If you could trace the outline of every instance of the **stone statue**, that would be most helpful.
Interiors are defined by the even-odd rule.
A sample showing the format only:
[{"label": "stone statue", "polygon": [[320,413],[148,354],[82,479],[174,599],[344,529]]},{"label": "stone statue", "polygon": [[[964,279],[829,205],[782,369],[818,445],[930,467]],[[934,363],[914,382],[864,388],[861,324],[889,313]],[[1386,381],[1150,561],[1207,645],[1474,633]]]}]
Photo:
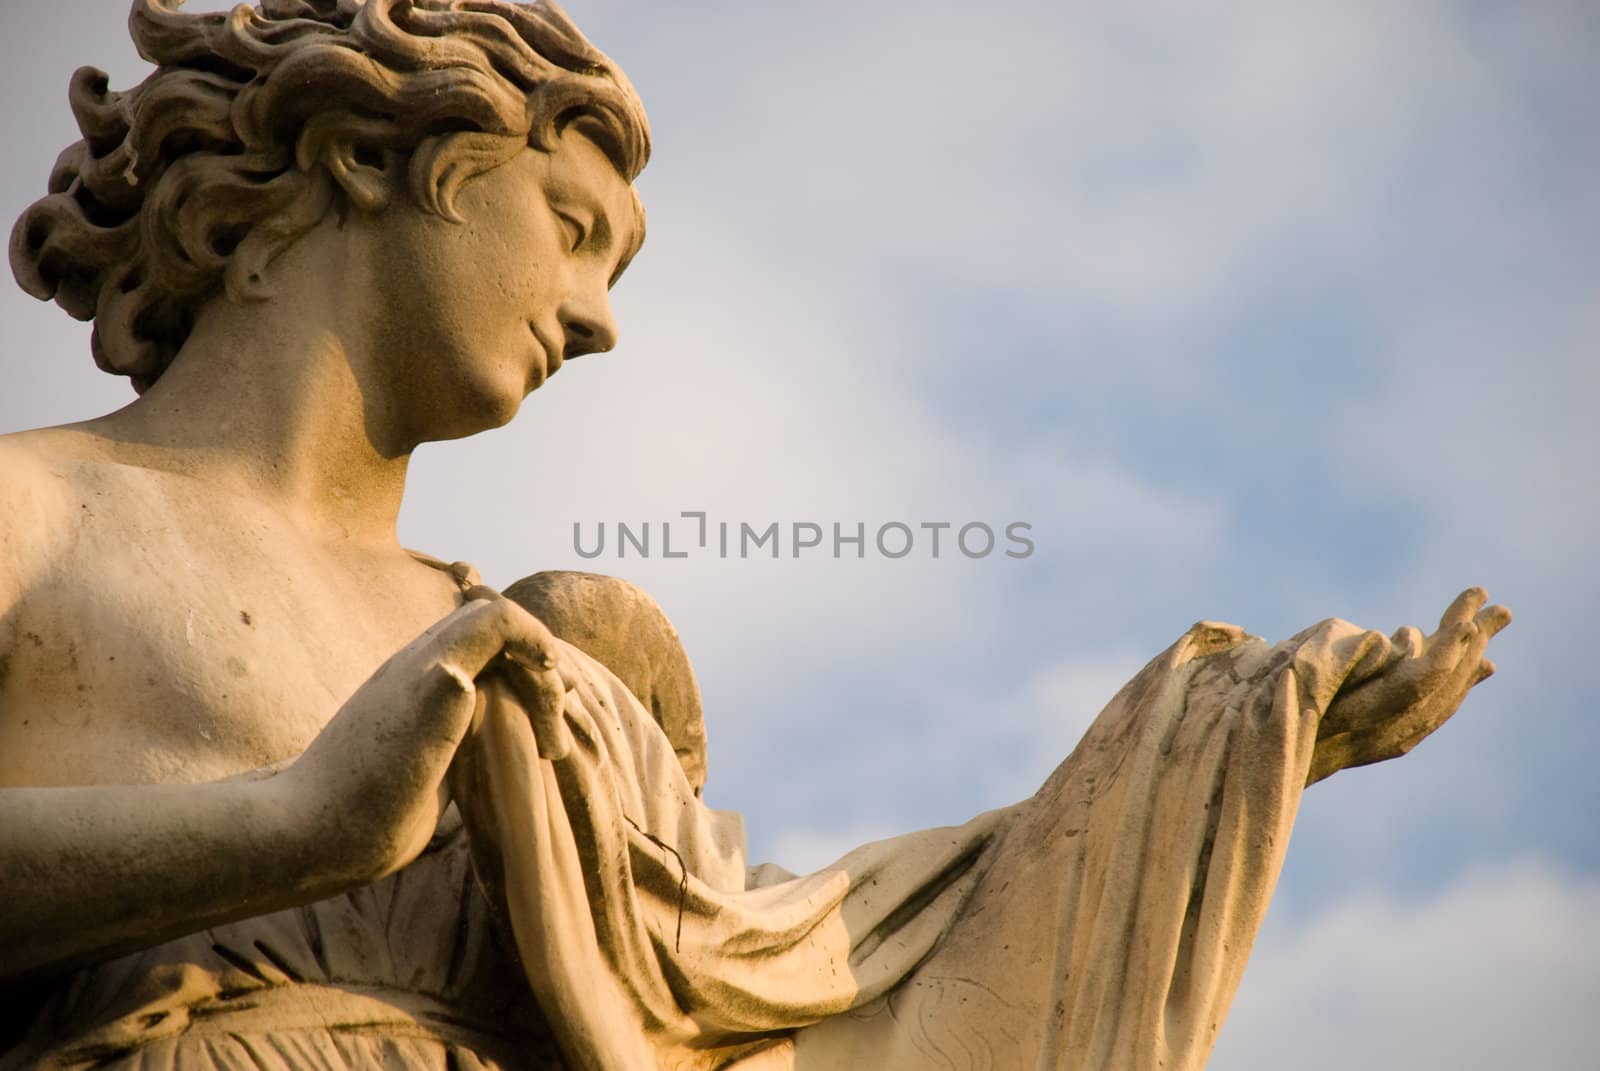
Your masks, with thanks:
[{"label": "stone statue", "polygon": [[502,424],[568,360],[613,346],[608,290],[641,245],[644,218],[631,184],[648,157],[647,119],[629,82],[553,5],[481,0],[264,0],[261,9],[187,16],[170,0],[135,0],[130,28],[156,72],[124,94],[88,67],[73,76],[69,97],[82,132],[13,231],[10,262],[22,287],[93,323],[95,360],[132,380],[139,399],[108,417],[0,438],[0,958],[2,1069],[800,1069],[973,1067],[1192,1069],[1204,1065],[1271,894],[1303,787],[1343,768],[1400,756],[1438,727],[1492,668],[1483,649],[1510,616],[1473,588],[1453,602],[1434,633],[1377,634],[1331,620],[1273,646],[1226,625],[1199,623],[1127,684],[1037,796],[969,823],[868,845],[810,877],[746,864],[738,816],[707,809],[700,697],[673,629],[648,596],[601,576],[544,573],[495,593],[471,571],[402,549],[394,526],[412,450]]}]

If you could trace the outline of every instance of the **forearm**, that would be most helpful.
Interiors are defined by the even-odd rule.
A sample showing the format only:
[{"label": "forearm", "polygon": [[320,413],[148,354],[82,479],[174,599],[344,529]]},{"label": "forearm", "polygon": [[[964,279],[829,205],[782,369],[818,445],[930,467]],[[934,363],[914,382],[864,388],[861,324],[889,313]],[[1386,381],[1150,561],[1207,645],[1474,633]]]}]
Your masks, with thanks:
[{"label": "forearm", "polygon": [[337,852],[319,850],[314,830],[307,830],[278,777],[188,785],[136,785],[54,788],[9,788],[0,790],[0,979],[89,962],[214,925],[323,898],[361,880],[351,866],[336,864]]},{"label": "forearm", "polygon": [[[350,697],[299,757],[279,771],[202,784],[0,789],[0,980],[96,960],[219,924],[326,898],[394,872],[417,857],[435,830],[446,801],[443,781],[476,708],[475,680],[504,651],[514,651],[531,668],[554,663],[555,640],[541,624],[508,599],[473,599],[396,654]],[[533,671],[529,682],[549,691],[538,701],[558,710],[564,691],[556,671]]]}]

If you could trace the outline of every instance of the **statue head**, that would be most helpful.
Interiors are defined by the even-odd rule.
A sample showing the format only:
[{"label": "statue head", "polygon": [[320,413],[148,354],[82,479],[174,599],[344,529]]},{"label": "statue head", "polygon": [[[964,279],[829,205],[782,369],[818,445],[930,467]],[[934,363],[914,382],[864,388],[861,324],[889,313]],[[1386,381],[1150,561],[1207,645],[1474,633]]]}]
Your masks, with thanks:
[{"label": "statue head", "polygon": [[[85,67],[72,76],[68,98],[84,138],[61,153],[49,178],[49,194],[24,212],[11,233],[11,264],[21,286],[36,298],[53,299],[78,320],[94,320],[93,354],[101,369],[130,377],[141,392],[161,375],[186,340],[201,306],[221,293],[240,303],[266,297],[265,270],[272,260],[331,213],[382,210],[395,185],[359,181],[374,163],[401,161],[405,177],[400,192],[426,212],[453,220],[455,196],[467,180],[499,167],[530,146],[549,151],[568,127],[583,132],[630,184],[647,161],[650,135],[641,103],[621,71],[586,40],[555,3],[514,4],[500,0],[263,0],[260,8],[190,15],[178,11],[179,0],[135,0],[129,26],[138,50],[158,69],[129,92],[111,92],[104,72]],[[643,234],[642,211],[633,197],[635,246]]]}]

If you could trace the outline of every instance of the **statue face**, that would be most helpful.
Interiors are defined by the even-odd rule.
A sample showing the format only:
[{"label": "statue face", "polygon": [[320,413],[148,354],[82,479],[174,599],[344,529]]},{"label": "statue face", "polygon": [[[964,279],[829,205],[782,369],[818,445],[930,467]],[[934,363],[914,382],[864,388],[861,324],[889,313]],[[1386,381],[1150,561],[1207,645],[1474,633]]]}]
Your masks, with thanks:
[{"label": "statue face", "polygon": [[376,249],[369,263],[374,285],[389,294],[376,323],[385,376],[398,390],[400,433],[412,443],[463,436],[509,422],[524,399],[572,356],[609,350],[617,339],[607,290],[636,244],[636,217],[632,189],[592,141],[570,128],[550,152],[527,147],[509,162],[465,182],[454,203],[462,222],[448,221],[396,203],[375,217]]}]

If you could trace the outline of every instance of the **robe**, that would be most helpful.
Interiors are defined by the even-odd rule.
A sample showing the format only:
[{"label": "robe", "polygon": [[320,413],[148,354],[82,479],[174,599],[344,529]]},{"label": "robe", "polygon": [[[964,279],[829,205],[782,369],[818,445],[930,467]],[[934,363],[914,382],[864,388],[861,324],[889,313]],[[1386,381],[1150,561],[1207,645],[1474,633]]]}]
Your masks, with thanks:
[{"label": "robe", "polygon": [[541,759],[531,723],[509,689],[486,681],[470,742],[460,758],[469,787],[459,793],[481,878],[514,938],[527,977],[571,1067],[604,1069],[919,1069],[926,1068],[1197,1069],[1205,1065],[1278,877],[1323,713],[1339,689],[1376,673],[1390,653],[1387,637],[1330,620],[1274,647],[1231,626],[1201,622],[1145,667],[1104,709],[1075,750],[1032,799],[966,823],[866,845],[809,877],[746,866],[736,823],[700,802],[659,725],[622,682],[574,647],[562,653],[579,671],[564,711],[575,744],[560,760]]},{"label": "robe", "polygon": [[[422,859],[383,882],[318,904],[217,928],[79,972],[50,997],[27,1044],[0,1058],[0,1068],[184,1071],[534,1069],[804,1071],[1055,1068],[1077,1071],[1189,1071],[1203,1067],[1237,986],[1282,863],[1323,713],[1339,690],[1372,677],[1392,653],[1387,637],[1330,620],[1274,646],[1230,626],[1200,622],[1147,665],[1106,706],[1073,752],[1030,800],[951,826],[865,845],[811,876],[747,864],[738,816],[709,809],[698,796],[705,763],[697,693],[670,624],[585,595],[572,603],[532,600],[554,628],[567,616],[618,623],[627,657],[600,658],[562,641],[560,654],[573,683],[562,712],[573,743],[559,759],[542,758],[529,716],[501,676],[480,678],[475,719],[451,775],[456,812]],[[636,658],[651,634],[676,662]]]}]

